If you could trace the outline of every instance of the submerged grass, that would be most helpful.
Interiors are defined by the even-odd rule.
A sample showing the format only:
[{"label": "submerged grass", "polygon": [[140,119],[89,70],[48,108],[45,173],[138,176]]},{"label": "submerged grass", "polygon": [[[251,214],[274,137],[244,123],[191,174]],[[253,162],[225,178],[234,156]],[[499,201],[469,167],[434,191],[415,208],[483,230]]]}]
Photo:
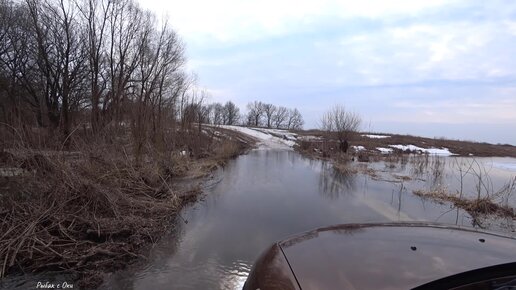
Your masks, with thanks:
[{"label": "submerged grass", "polygon": [[450,202],[456,207],[464,210],[477,219],[479,215],[495,215],[501,217],[505,217],[516,218],[515,209],[507,204],[498,203],[492,197],[484,197],[476,199],[471,199],[463,197],[459,195],[450,194],[443,189],[439,189],[435,190],[414,190],[413,193],[418,196],[431,199],[441,203],[446,202]]}]

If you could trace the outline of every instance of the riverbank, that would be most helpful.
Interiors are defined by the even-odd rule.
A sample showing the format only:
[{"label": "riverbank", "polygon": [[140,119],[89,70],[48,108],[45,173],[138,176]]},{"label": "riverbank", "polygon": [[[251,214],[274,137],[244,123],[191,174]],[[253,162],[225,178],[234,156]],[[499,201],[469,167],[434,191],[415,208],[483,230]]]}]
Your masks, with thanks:
[{"label": "riverbank", "polygon": [[[450,140],[442,138],[430,138],[407,135],[375,133],[360,132],[352,135],[349,142],[350,144],[349,152],[358,155],[363,155],[380,156],[388,154],[409,153],[426,153],[440,155],[470,156],[483,157],[511,157],[516,158],[516,146],[508,144],[492,144],[480,142],[457,140]],[[299,147],[298,149],[301,153],[315,157],[337,153],[339,147],[337,141],[327,137],[324,131],[317,130],[310,130],[306,131],[296,131]]]},{"label": "riverbank", "polygon": [[[120,270],[132,262],[144,259],[140,251],[147,245],[154,243],[173,226],[178,213],[183,206],[197,199],[202,190],[198,185],[207,174],[252,147],[254,140],[236,133],[212,128],[206,128],[197,133],[182,137],[183,146],[163,147],[172,149],[156,150],[152,147],[136,158],[131,143],[122,138],[84,143],[73,151],[55,150],[17,146],[2,150],[0,158],[1,177],[0,212],[0,277],[22,273],[56,271],[71,273],[80,287],[94,288],[102,282],[102,273]],[[193,139],[192,135],[196,136],[195,142],[204,145],[196,147],[189,145],[185,140]]]}]

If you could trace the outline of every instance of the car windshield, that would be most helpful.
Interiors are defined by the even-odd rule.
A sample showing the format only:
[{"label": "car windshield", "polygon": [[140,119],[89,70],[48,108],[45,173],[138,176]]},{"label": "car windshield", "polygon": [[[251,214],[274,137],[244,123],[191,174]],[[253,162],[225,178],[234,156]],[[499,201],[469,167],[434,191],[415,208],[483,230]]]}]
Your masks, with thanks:
[{"label": "car windshield", "polygon": [[509,264],[497,265],[461,273],[440,279],[421,286],[414,288],[414,290],[435,289],[452,289],[456,290],[475,289],[504,290],[515,289],[516,285],[516,263],[511,263]]}]

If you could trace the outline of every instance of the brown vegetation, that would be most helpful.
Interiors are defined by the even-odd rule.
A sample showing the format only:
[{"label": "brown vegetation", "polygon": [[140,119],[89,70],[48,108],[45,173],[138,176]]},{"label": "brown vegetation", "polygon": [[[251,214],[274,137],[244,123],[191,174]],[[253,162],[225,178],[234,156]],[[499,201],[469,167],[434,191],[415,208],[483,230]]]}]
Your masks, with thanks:
[{"label": "brown vegetation", "polygon": [[281,129],[298,130],[302,129],[304,122],[301,114],[297,108],[291,109],[281,106],[278,107],[272,104],[264,103],[260,101],[256,101],[248,103],[247,108],[248,112],[243,123],[248,126],[272,128]]},{"label": "brown vegetation", "polygon": [[321,129],[326,132],[326,137],[333,139],[339,140],[339,151],[347,153],[350,145],[351,138],[355,136],[360,126],[361,122],[361,117],[356,113],[349,111],[343,106],[339,105],[335,105],[329,110],[325,113],[321,119]]},{"label": "brown vegetation", "polygon": [[516,214],[514,209],[506,204],[502,204],[495,202],[492,198],[484,197],[477,199],[469,199],[448,193],[442,189],[430,191],[420,190],[416,190],[412,192],[416,195],[425,198],[430,198],[439,202],[451,202],[454,206],[462,209],[468,212],[472,216],[476,218],[480,215],[496,215],[502,217],[507,217],[516,218]]},{"label": "brown vegetation", "polygon": [[198,189],[176,187],[175,181],[190,175],[201,176],[220,164],[242,152],[247,147],[246,143],[228,138],[217,140],[210,134],[194,134],[200,139],[197,147],[194,143],[186,144],[185,148],[197,148],[189,155],[186,150],[180,151],[168,149],[159,151],[149,144],[139,162],[131,152],[132,142],[115,141],[125,138],[105,138],[110,141],[80,142],[75,137],[72,145],[76,151],[38,150],[28,147],[12,147],[7,151],[2,151],[0,167],[22,168],[25,172],[16,176],[0,177],[0,186],[2,190],[0,212],[0,277],[16,272],[28,272],[44,270],[64,270],[79,274],[82,278],[81,283],[89,287],[97,286],[100,281],[98,274],[104,271],[110,271],[120,268],[139,257],[142,246],[159,239],[167,227],[173,226],[172,220],[185,203],[196,199]]},{"label": "brown vegetation", "polygon": [[[176,181],[186,176],[199,177],[245,150],[250,142],[230,135],[223,136],[215,129],[201,125],[205,121],[207,92],[196,88],[194,80],[185,70],[184,46],[175,32],[164,22],[161,26],[151,13],[140,8],[134,0],[24,1],[0,0],[0,278],[13,273],[49,270],[63,270],[91,278],[102,272],[116,269],[139,257],[142,246],[158,239],[184,204],[196,198],[199,189],[179,188]],[[236,121],[238,112],[233,103],[227,103],[225,113],[229,123]],[[90,279],[89,288],[98,284],[100,279]]]},{"label": "brown vegetation", "polygon": [[[516,146],[505,144],[492,144],[481,142],[454,140],[449,140],[442,138],[430,138],[407,135],[389,134],[379,134],[391,136],[387,138],[372,138],[361,136],[369,133],[362,132],[354,134],[351,138],[349,146],[364,146],[368,152],[361,152],[361,154],[374,155],[382,156],[376,148],[378,147],[389,148],[389,145],[394,145],[401,144],[406,145],[410,144],[424,148],[448,148],[450,152],[462,156],[493,157],[497,156],[502,157],[516,157]],[[338,148],[336,143],[338,139],[332,137],[325,132],[320,130],[308,130],[306,131],[295,131],[301,136],[311,136],[320,137],[320,140],[301,141],[299,148],[301,152],[309,148],[313,150],[314,148],[320,150],[321,154],[332,155],[330,151],[334,151]],[[402,152],[394,148],[393,152],[406,153],[411,152]]]},{"label": "brown vegetation", "polygon": [[508,144],[492,144],[481,142],[454,140],[450,140],[442,138],[427,138],[408,135],[388,134],[384,134],[391,137],[386,138],[370,138],[360,135],[356,140],[356,144],[362,145],[367,149],[374,150],[378,147],[388,147],[388,145],[403,144],[410,144],[424,148],[448,148],[450,152],[463,156],[468,156],[489,157],[493,156],[508,157],[516,157],[516,147]]}]

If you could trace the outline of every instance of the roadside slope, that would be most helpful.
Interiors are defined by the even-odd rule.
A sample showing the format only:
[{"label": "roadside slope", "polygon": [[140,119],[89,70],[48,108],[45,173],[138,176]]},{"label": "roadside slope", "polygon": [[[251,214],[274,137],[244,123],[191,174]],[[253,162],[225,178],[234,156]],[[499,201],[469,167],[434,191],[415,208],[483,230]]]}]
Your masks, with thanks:
[{"label": "roadside slope", "polygon": [[[237,132],[251,137],[257,140],[257,145],[256,143],[258,149],[273,149],[292,150],[292,147],[297,143],[290,137],[292,134],[287,131],[279,130],[256,128],[242,127],[238,126],[226,125],[219,125],[220,128],[229,130]],[[282,132],[284,137],[278,137],[282,135]]]}]

